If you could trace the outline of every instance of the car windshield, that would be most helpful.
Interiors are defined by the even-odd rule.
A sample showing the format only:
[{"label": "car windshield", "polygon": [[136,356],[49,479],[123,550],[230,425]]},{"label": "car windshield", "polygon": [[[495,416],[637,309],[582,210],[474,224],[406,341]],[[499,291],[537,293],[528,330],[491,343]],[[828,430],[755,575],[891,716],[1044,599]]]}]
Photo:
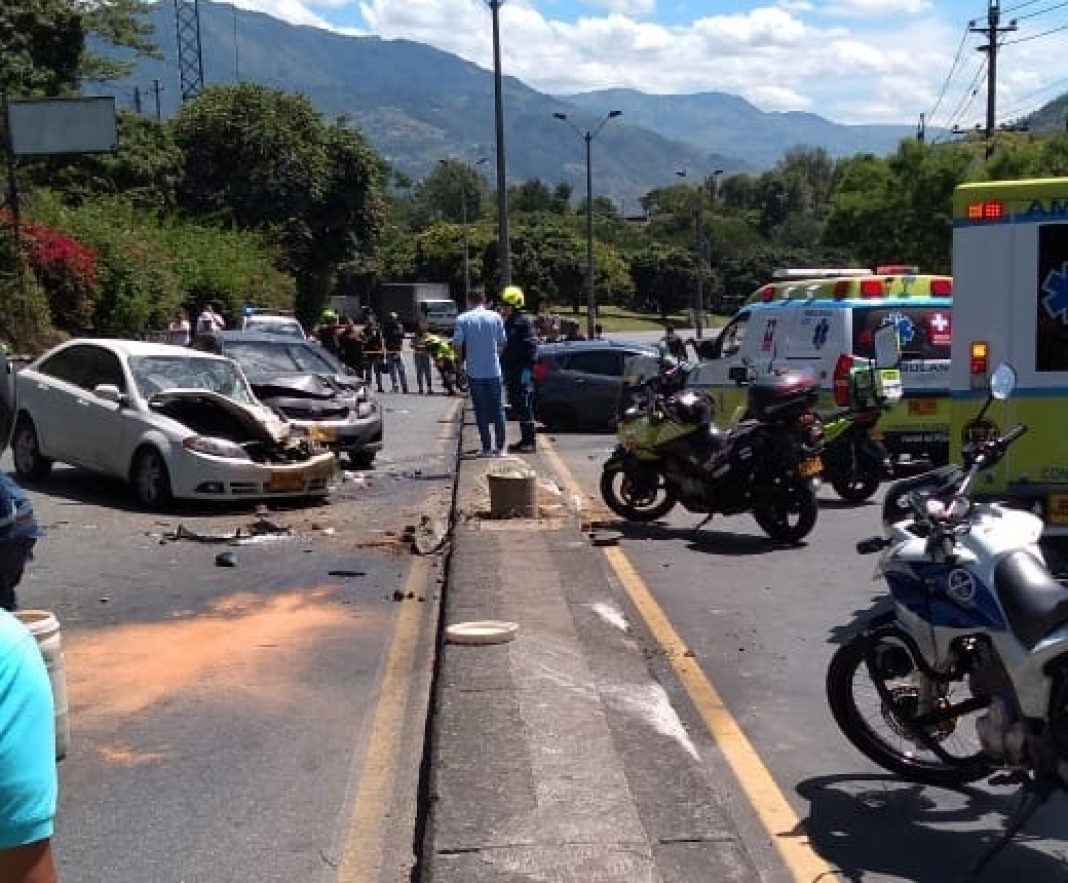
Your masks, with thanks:
[{"label": "car windshield", "polygon": [[322,351],[313,345],[287,342],[239,341],[226,341],[225,354],[236,361],[248,375],[254,377],[298,373],[334,374],[341,373],[340,366],[336,364]]},{"label": "car windshield", "polygon": [[129,363],[131,371],[139,392],[146,399],[157,393],[173,389],[204,389],[216,392],[245,405],[257,404],[240,371],[230,360],[182,355],[132,356]]}]

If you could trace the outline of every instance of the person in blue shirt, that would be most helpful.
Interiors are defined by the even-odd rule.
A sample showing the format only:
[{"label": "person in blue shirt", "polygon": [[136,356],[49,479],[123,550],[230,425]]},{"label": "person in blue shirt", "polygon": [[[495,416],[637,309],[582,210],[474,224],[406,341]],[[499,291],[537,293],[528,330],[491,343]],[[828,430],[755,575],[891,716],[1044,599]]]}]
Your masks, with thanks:
[{"label": "person in blue shirt", "polygon": [[7,883],[58,883],[51,847],[58,791],[55,756],[54,707],[49,678],[36,640],[27,628],[9,612],[0,610],[0,881]]},{"label": "person in blue shirt", "polygon": [[[503,320],[499,314],[486,308],[484,290],[475,287],[468,296],[468,309],[457,318],[453,339],[454,347],[463,352],[471,397],[481,443],[480,457],[502,456],[506,453],[505,420],[502,397],[502,378],[500,355],[506,342]],[[491,440],[490,427],[492,422],[494,434]]]},{"label": "person in blue shirt", "polygon": [[[52,691],[46,668],[35,637],[9,610],[15,608],[15,589],[39,532],[29,500],[20,487],[8,476],[0,472],[0,587],[4,609],[0,610],[0,882],[5,883],[58,883],[51,850],[57,795],[55,726]],[[16,411],[14,374],[5,354],[0,350],[0,454],[7,448]]]}]

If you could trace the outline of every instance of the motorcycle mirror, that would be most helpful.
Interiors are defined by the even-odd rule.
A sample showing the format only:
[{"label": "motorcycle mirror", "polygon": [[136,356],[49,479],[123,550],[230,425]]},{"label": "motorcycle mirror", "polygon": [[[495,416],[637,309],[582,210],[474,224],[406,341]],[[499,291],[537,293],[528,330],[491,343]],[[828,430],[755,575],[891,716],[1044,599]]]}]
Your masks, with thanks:
[{"label": "motorcycle mirror", "polygon": [[877,368],[896,368],[900,362],[901,353],[899,336],[895,325],[887,325],[877,330],[874,335],[875,360]]},{"label": "motorcycle mirror", "polygon": [[8,359],[7,354],[0,350],[0,455],[4,452],[9,442],[13,428],[16,411],[15,400],[15,385],[14,368]]},{"label": "motorcycle mirror", "polygon": [[1007,399],[1016,387],[1017,375],[1013,367],[1007,363],[1003,362],[995,370],[990,379],[990,394],[994,399],[1001,400]]}]

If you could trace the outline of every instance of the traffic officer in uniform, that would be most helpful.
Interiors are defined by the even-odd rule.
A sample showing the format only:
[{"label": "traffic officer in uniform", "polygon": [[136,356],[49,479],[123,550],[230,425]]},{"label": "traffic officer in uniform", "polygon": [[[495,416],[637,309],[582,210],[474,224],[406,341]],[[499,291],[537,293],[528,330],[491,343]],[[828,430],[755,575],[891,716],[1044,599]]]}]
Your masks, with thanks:
[{"label": "traffic officer in uniform", "polygon": [[521,436],[519,442],[510,446],[511,451],[523,453],[536,451],[535,429],[532,412],[532,373],[537,351],[537,339],[530,319],[523,313],[525,298],[522,289],[515,285],[507,285],[501,295],[502,312],[505,320],[506,343],[501,356],[501,364],[513,419],[519,423]]}]

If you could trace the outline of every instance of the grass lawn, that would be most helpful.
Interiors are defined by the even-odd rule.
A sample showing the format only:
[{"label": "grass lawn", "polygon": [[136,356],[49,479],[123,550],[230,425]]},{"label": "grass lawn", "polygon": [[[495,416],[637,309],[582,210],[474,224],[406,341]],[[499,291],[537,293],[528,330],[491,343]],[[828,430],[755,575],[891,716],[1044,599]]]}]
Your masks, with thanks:
[{"label": "grass lawn", "polygon": [[[607,332],[644,331],[662,330],[665,324],[670,323],[678,330],[690,328],[688,316],[682,313],[669,315],[665,321],[659,315],[632,311],[612,305],[604,305],[598,310],[599,321]],[[555,312],[563,319],[578,321],[584,334],[586,327],[586,310],[584,306],[577,315],[572,312],[570,305],[543,306],[542,313]],[[707,315],[706,320],[706,328],[718,328],[725,324],[726,317],[715,315]]]}]

